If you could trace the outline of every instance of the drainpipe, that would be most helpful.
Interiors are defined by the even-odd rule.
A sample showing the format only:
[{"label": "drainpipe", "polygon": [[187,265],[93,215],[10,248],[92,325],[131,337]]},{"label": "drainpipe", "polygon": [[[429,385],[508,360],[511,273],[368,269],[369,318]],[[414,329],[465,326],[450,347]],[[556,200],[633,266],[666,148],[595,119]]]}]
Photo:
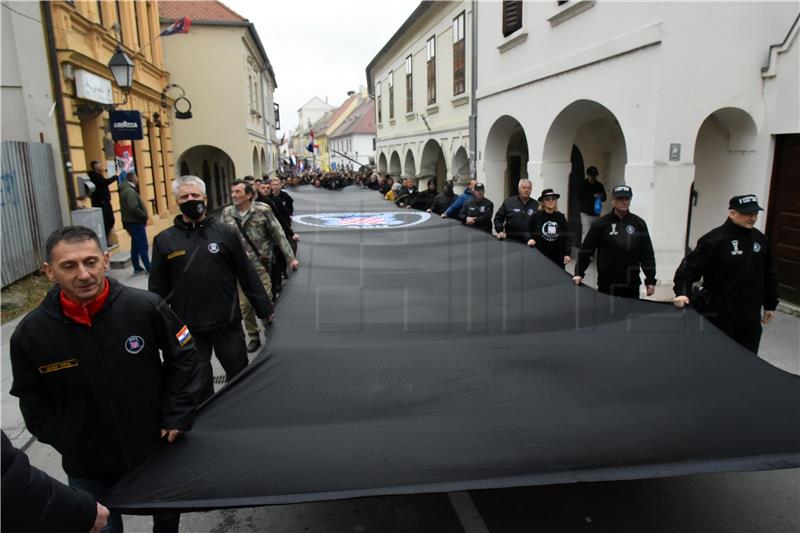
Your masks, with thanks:
[{"label": "drainpipe", "polygon": [[45,28],[52,87],[54,96],[57,126],[62,160],[63,165],[70,210],[74,210],[78,208],[72,170],[71,156],[67,134],[66,119],[63,106],[64,98],[60,80],[60,74],[55,43],[54,25],[50,6],[48,2],[40,2]]},{"label": "drainpipe", "polygon": [[477,90],[478,38],[478,28],[477,24],[478,16],[478,0],[472,0],[472,6],[471,29],[471,92],[470,101],[471,107],[469,121],[469,155],[470,177],[477,180],[477,107],[476,94]]}]

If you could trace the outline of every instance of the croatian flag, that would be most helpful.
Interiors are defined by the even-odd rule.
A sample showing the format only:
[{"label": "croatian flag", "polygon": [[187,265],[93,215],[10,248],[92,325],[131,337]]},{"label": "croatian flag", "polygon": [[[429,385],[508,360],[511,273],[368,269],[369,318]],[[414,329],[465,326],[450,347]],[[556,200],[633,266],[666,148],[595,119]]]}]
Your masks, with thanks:
[{"label": "croatian flag", "polygon": [[312,128],[310,131],[310,140],[306,148],[309,152],[314,152],[314,148],[318,148],[318,144],[315,144],[314,139],[314,133]]},{"label": "croatian flag", "polygon": [[169,26],[160,33],[160,36],[167,36],[179,33],[188,33],[192,23],[191,19],[188,17],[182,17]]},{"label": "croatian flag", "polygon": [[191,335],[186,325],[184,325],[179,331],[176,335],[178,341],[180,346],[183,346],[188,343],[191,339]]}]

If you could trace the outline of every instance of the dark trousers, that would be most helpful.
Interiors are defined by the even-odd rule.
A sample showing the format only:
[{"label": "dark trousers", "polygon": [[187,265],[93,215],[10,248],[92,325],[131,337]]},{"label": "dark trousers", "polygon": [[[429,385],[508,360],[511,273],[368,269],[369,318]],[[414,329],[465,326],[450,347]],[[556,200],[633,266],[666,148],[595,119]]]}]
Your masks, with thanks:
[{"label": "dark trousers", "polygon": [[115,223],[115,219],[112,205],[110,201],[105,201],[101,207],[103,216],[105,233],[107,238]]},{"label": "dark trousers", "polygon": [[711,317],[707,316],[707,319],[721,330],[732,339],[750,351],[757,355],[759,349],[762,332],[762,327],[759,320],[752,323],[744,323],[727,321],[718,317]]},{"label": "dark trousers", "polygon": [[[103,479],[76,478],[69,475],[68,480],[69,486],[81,489],[89,493],[98,501],[102,504],[111,491],[118,479],[113,479],[109,480]],[[176,513],[161,513],[153,516],[153,533],[177,533],[179,530],[180,514]],[[107,526],[103,528],[101,533],[123,533],[123,524],[121,515],[117,512],[111,511],[108,520]]]},{"label": "dark trousers", "polygon": [[[123,227],[129,234],[131,238],[131,259],[134,272],[140,272],[143,270],[150,271],[150,261],[148,253],[148,241],[146,231],[146,226],[144,223],[140,224],[123,223]],[[140,265],[140,258],[142,263]]]},{"label": "dark trousers", "polygon": [[213,379],[213,372],[211,362],[212,349],[225,371],[227,382],[232,379],[247,366],[248,362],[246,345],[244,333],[240,321],[230,325],[212,330],[197,332],[193,331],[192,335],[196,345],[200,362],[199,367],[200,378],[203,384],[201,388],[201,402],[214,394]]},{"label": "dark trousers", "polygon": [[640,299],[640,294],[639,287],[630,287],[616,286],[606,287],[598,286],[598,291],[609,295],[627,298],[636,299]]}]

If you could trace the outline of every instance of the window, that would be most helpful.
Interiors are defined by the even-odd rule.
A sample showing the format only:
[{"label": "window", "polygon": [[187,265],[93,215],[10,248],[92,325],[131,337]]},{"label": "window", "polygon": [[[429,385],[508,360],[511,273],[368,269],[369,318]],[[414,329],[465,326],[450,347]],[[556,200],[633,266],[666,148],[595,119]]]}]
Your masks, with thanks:
[{"label": "window", "polygon": [[273,103],[274,115],[275,127],[276,131],[281,129],[280,120],[280,107],[278,103]]},{"label": "window", "polygon": [[251,75],[249,75],[248,78],[248,98],[249,108],[251,112],[253,111],[254,107],[253,102],[254,104],[253,83],[253,79]]},{"label": "window", "polygon": [[376,96],[377,122],[380,123],[382,122],[382,106],[381,87],[381,83],[377,81],[375,90]]},{"label": "window", "polygon": [[142,41],[140,29],[140,24],[138,14],[138,6],[134,2],[131,7],[132,7],[134,16],[134,21],[136,32],[137,43],[137,47],[141,50],[145,45]]},{"label": "window", "polygon": [[428,105],[434,104],[436,101],[436,76],[435,53],[436,49],[435,42],[435,36],[434,36],[427,40],[426,47],[427,73],[427,101]]},{"label": "window", "polygon": [[502,3],[502,29],[504,37],[509,35],[520,29],[522,26],[522,15],[523,1],[510,1],[504,0]]},{"label": "window", "polygon": [[453,21],[453,94],[457,95],[465,92],[465,13],[461,12]]},{"label": "window", "polygon": [[103,16],[102,11],[102,1],[98,0],[96,3],[97,5],[98,19],[100,26],[104,26]]},{"label": "window", "polygon": [[123,34],[121,12],[120,4],[119,0],[116,0],[115,4],[116,8],[117,23],[118,39],[120,42],[124,42],[123,39]]},{"label": "window", "polygon": [[406,83],[406,112],[410,114],[413,110],[413,85],[412,62],[412,56],[410,55],[406,57],[405,63]]},{"label": "window", "polygon": [[394,100],[393,95],[394,97],[393,84],[393,71],[389,71],[388,80],[388,84],[389,96],[388,94],[389,102],[389,118],[390,120],[394,119]]}]

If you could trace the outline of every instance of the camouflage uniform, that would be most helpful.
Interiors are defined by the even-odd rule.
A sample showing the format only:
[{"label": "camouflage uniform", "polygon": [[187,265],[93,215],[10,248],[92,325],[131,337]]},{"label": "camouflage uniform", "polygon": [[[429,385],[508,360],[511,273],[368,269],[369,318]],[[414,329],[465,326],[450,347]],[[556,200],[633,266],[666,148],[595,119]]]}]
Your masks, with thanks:
[{"label": "camouflage uniform", "polygon": [[[239,235],[247,255],[259,276],[270,298],[272,297],[270,272],[259,259],[248,242],[244,239],[237,227],[235,218],[241,221],[242,228],[255,246],[264,262],[271,265],[273,244],[277,244],[288,262],[294,261],[295,257],[291,247],[280,225],[270,207],[263,203],[254,201],[248,211],[242,217],[234,205],[225,206],[220,217],[223,223],[233,225]],[[239,287],[239,301],[246,332],[251,340],[259,340],[258,325],[252,305]]]}]

